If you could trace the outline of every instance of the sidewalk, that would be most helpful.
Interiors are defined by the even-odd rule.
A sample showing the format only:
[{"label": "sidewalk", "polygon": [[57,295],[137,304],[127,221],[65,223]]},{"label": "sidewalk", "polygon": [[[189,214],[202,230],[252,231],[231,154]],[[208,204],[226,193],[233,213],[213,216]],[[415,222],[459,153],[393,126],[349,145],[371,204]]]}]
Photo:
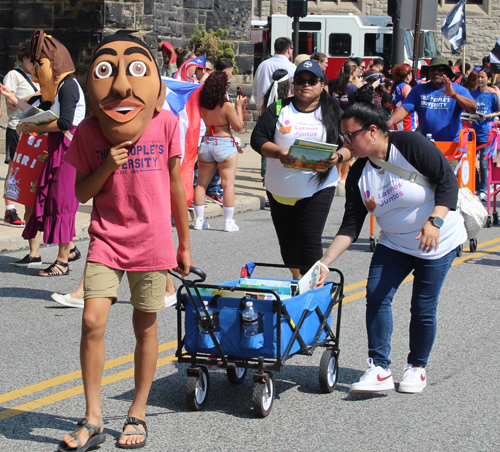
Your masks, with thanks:
[{"label": "sidewalk", "polygon": [[[260,174],[260,156],[248,145],[239,156],[235,187],[236,194],[235,203],[235,219],[239,212],[263,209],[266,198]],[[27,247],[29,243],[21,237],[22,229],[3,225],[3,215],[0,224],[0,251],[16,250]],[[88,238],[88,229],[92,204],[93,203],[80,204],[76,217],[76,239]],[[205,212],[207,218],[219,216],[223,214],[222,206],[208,200]],[[3,163],[4,159],[4,146],[0,144],[0,185],[2,192],[7,172],[7,165]],[[248,144],[250,140],[251,130],[246,133],[234,134],[244,142]],[[22,219],[24,212],[23,206],[18,205],[18,214]],[[189,211],[190,222],[194,222],[194,213]],[[0,135],[5,136],[5,131],[0,128]],[[2,215],[4,214],[4,203],[1,207]]]}]

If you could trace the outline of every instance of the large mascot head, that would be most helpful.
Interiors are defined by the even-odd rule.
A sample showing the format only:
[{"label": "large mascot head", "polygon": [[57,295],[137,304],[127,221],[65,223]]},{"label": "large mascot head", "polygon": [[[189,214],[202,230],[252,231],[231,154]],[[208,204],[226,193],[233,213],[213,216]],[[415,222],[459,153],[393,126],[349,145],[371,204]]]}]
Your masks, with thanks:
[{"label": "large mascot head", "polygon": [[54,103],[58,87],[61,81],[69,74],[75,72],[75,67],[68,51],[64,45],[56,39],[50,36],[45,34],[43,30],[36,30],[32,35],[30,45],[31,60],[35,66],[32,76],[33,81],[40,84],[40,91],[43,99]]},{"label": "large mascot head", "polygon": [[87,82],[87,88],[91,109],[98,119],[102,132],[111,143],[115,144],[126,141],[136,142],[147,127],[155,112],[161,111],[165,98],[165,85],[161,81],[159,71],[154,59],[147,45],[139,39],[124,32],[118,32],[103,39],[96,50],[89,72]]}]

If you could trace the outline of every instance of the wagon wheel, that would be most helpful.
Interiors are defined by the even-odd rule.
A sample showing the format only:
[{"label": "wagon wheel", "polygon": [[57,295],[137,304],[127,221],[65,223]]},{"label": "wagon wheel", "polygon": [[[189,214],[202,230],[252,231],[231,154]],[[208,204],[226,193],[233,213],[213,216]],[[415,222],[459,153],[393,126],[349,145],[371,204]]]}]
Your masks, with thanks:
[{"label": "wagon wheel", "polygon": [[497,211],[493,211],[493,224],[496,225],[497,225],[499,220],[498,213]]},{"label": "wagon wheel", "polygon": [[462,256],[463,250],[463,246],[461,243],[457,249],[457,251],[456,256],[458,257]]},{"label": "wagon wheel", "polygon": [[272,372],[268,372],[268,382],[265,381],[265,379],[260,379],[254,382],[253,397],[253,408],[255,412],[257,417],[264,417],[268,416],[272,408],[273,402],[275,395],[275,380],[274,376]]},{"label": "wagon wheel", "polygon": [[373,252],[374,252],[377,244],[377,239],[374,237],[370,237],[370,251]]},{"label": "wagon wheel", "polygon": [[189,372],[186,387],[186,401],[189,408],[194,411],[200,411],[205,405],[207,400],[210,383],[209,380],[208,370],[205,366],[201,366],[201,373],[197,375]]},{"label": "wagon wheel", "polygon": [[237,367],[233,368],[227,368],[227,377],[230,383],[234,385],[238,385],[243,383],[247,374],[247,368],[240,367]]},{"label": "wagon wheel", "polygon": [[326,349],[323,354],[320,362],[319,371],[319,381],[322,392],[326,393],[330,393],[334,391],[337,382],[338,374],[338,353],[332,349]]},{"label": "wagon wheel", "polygon": [[491,217],[492,216],[488,215],[486,223],[486,227],[489,228],[491,228],[492,222]]},{"label": "wagon wheel", "polygon": [[475,238],[471,239],[470,240],[470,244],[469,249],[470,247],[470,252],[474,253],[477,249],[477,239]]}]

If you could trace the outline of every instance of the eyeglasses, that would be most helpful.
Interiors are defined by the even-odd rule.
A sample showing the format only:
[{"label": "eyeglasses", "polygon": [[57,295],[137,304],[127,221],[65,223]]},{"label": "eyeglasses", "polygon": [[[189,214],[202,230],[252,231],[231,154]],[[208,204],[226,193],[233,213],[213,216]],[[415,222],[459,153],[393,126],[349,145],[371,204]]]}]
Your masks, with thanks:
[{"label": "eyeglasses", "polygon": [[362,70],[366,69],[366,66],[359,66],[359,69],[364,69]]},{"label": "eyeglasses", "polygon": [[316,77],[307,79],[303,78],[298,78],[294,80],[295,84],[300,85],[304,85],[308,84],[313,87],[314,86],[315,86],[320,82],[320,78]]},{"label": "eyeglasses", "polygon": [[439,72],[444,73],[446,71],[446,67],[444,66],[437,66],[435,67],[431,67],[429,68],[429,72]]},{"label": "eyeglasses", "polygon": [[348,133],[342,134],[343,138],[344,136],[344,141],[348,144],[352,144],[353,138],[354,135],[359,133],[360,132],[368,130],[368,127],[364,127],[356,131]]}]

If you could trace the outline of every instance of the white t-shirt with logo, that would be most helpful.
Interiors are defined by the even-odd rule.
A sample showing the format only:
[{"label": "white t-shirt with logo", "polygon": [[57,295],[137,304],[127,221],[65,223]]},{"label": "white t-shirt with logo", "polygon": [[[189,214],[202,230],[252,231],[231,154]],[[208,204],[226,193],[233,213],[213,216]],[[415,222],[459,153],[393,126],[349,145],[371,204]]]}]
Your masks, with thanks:
[{"label": "white t-shirt with logo", "polygon": [[[439,149],[419,133],[407,131],[400,131],[389,134],[390,145],[388,155],[388,162],[398,167],[424,176],[436,185],[435,191],[396,175],[386,170],[377,168],[366,158],[358,159],[351,168],[346,183],[346,200],[344,218],[338,234],[358,238],[366,215],[369,211],[375,218],[381,229],[379,243],[391,249],[424,259],[437,259],[444,256],[467,240],[467,236],[462,215],[456,208],[458,192],[458,183],[451,167]],[[437,204],[451,209],[445,217],[443,225],[440,229],[438,249],[428,253],[418,250],[421,240],[415,240]]]},{"label": "white t-shirt with logo", "polygon": [[[311,171],[303,171],[284,167],[279,159],[268,159],[265,180],[265,186],[268,191],[275,195],[294,198],[304,198],[313,196],[319,190],[337,185],[338,179],[338,172],[336,167],[331,168],[328,178],[323,184],[318,185],[318,173]],[[289,149],[297,138],[315,141],[326,142],[327,137],[326,130],[321,120],[321,107],[313,111],[304,112],[297,110],[291,102],[283,106],[276,122],[274,138],[273,142],[282,148]]]}]

